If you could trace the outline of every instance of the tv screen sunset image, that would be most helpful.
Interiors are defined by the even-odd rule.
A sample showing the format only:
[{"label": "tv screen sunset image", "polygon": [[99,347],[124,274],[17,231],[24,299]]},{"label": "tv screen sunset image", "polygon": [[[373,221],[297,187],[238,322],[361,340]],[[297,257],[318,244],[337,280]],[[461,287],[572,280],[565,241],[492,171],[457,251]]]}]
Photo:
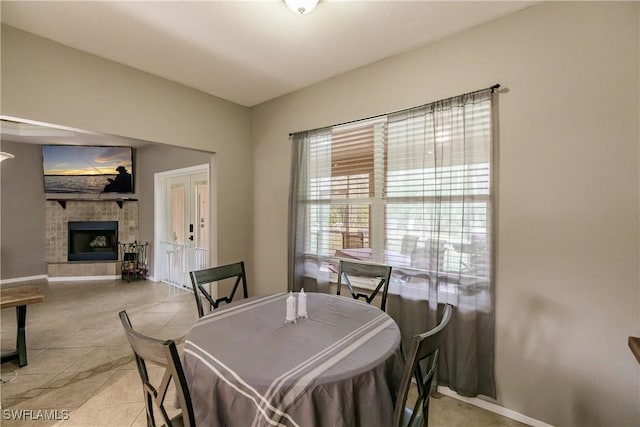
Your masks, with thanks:
[{"label": "tv screen sunset image", "polygon": [[43,163],[45,192],[56,193],[101,193],[106,192],[131,193],[133,189],[132,168],[132,149],[128,147],[83,146],[44,145],[43,150]]}]

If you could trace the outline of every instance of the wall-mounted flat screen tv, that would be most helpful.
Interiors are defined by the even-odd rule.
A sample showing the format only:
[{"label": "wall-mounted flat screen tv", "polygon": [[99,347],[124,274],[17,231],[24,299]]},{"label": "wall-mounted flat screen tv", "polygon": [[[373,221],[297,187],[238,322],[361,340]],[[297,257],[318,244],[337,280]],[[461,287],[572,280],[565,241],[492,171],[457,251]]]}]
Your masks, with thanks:
[{"label": "wall-mounted flat screen tv", "polygon": [[44,145],[42,146],[45,193],[133,193],[133,155],[131,147],[96,146]]}]

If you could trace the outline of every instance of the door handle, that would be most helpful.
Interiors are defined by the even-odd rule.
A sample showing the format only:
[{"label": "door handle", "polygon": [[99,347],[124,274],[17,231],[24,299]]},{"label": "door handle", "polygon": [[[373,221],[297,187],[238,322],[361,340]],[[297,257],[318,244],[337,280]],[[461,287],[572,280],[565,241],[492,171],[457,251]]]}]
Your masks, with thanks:
[{"label": "door handle", "polygon": [[189,238],[190,241],[193,241],[194,240],[194,236],[192,234]]}]

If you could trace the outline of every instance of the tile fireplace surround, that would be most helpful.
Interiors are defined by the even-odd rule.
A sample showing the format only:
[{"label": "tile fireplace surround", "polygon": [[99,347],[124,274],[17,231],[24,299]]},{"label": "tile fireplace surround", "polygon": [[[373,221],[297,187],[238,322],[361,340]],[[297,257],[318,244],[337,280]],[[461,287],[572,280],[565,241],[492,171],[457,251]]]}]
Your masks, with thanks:
[{"label": "tile fireplace surround", "polygon": [[65,200],[62,204],[55,200],[47,200],[45,209],[47,257],[47,273],[50,278],[69,277],[104,276],[115,276],[120,274],[118,261],[83,261],[69,262],[67,258],[68,248],[68,221],[118,221],[118,241],[127,243],[139,240],[138,235],[138,202],[134,200],[76,200]]}]

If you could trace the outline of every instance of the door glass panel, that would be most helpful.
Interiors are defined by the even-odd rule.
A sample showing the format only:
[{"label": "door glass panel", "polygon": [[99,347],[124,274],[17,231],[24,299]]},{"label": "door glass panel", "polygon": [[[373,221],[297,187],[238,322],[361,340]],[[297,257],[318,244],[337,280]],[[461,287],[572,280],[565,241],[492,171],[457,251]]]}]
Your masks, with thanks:
[{"label": "door glass panel", "polygon": [[170,238],[173,243],[180,244],[185,244],[185,208],[186,210],[185,201],[186,195],[185,186],[181,184],[175,184],[170,186],[170,198],[171,220]]},{"label": "door glass panel", "polygon": [[204,249],[209,249],[209,220],[208,222],[209,214],[209,204],[208,200],[209,196],[209,184],[205,181],[196,182],[196,196],[197,202],[196,209],[197,213],[196,218],[196,247]]}]

